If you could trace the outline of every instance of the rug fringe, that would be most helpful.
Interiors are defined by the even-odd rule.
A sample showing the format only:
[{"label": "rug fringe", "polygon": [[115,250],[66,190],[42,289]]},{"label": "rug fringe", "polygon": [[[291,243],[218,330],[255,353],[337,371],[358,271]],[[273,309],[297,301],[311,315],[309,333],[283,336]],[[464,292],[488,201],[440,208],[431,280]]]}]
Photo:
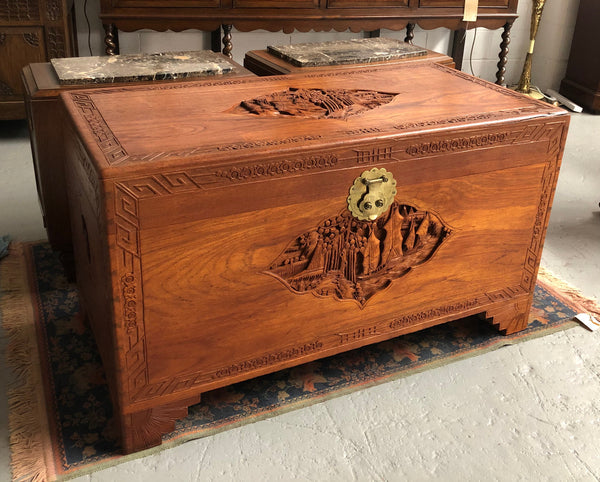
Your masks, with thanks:
[{"label": "rug fringe", "polygon": [[0,262],[0,291],[2,295],[2,301],[0,305],[0,316],[7,339],[7,363],[15,377],[9,385],[8,395],[9,429],[9,441],[11,449],[11,465],[13,481],[24,481],[43,482],[48,480],[49,475],[45,458],[44,428],[41,422],[44,416],[44,403],[35,332],[30,299],[23,245],[12,243],[9,249],[9,255]]},{"label": "rug fringe", "polygon": [[564,299],[581,313],[586,313],[594,316],[600,320],[600,302],[596,299],[587,297],[577,288],[553,274],[548,268],[540,267],[538,275],[538,279],[545,287],[550,289],[556,295]]}]

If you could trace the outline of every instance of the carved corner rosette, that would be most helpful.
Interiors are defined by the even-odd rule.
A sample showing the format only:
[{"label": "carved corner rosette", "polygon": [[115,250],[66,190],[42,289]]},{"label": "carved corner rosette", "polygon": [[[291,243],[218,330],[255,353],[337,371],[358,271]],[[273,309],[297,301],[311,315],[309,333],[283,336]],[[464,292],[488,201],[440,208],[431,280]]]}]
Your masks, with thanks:
[{"label": "carved corner rosette", "polygon": [[331,297],[340,301],[352,301],[362,309],[373,296],[389,287],[394,280],[404,276],[415,267],[429,261],[452,232],[452,228],[433,212],[422,210],[413,205],[394,201],[386,214],[373,221],[359,221],[347,210],[322,222],[315,228],[299,235],[285,249],[271,264],[265,272],[279,280],[295,294],[304,294],[310,292],[319,297]]}]

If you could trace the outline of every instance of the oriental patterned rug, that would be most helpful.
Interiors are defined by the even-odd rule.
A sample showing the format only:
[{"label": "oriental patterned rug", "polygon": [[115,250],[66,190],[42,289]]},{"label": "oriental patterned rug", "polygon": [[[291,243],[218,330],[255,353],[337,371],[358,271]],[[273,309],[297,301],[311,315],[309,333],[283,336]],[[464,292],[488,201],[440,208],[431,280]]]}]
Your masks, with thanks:
[{"label": "oriental patterned rug", "polygon": [[495,329],[475,318],[467,318],[241,383],[205,394],[201,403],[190,408],[188,417],[178,422],[174,432],[165,436],[162,447],[121,458],[112,419],[112,409],[102,367],[92,335],[79,315],[77,288],[68,282],[57,257],[45,242],[23,245],[13,245],[9,256],[0,262],[0,314],[9,342],[7,350],[8,362],[15,372],[16,382],[9,392],[9,426],[13,480],[59,480],[85,474],[191,440],[361,389],[504,346],[573,326],[572,317],[579,312],[600,312],[599,306],[545,273],[539,278],[528,330],[507,337],[499,335]]}]

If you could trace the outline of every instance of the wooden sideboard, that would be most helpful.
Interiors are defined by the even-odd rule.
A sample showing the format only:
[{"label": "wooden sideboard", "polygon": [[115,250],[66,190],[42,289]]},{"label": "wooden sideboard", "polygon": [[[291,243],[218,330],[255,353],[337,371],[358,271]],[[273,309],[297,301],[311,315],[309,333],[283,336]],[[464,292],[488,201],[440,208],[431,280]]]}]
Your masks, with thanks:
[{"label": "wooden sideboard", "polygon": [[52,58],[74,56],[77,52],[73,34],[72,10],[67,4],[67,0],[11,0],[0,2],[0,119],[5,120],[26,118],[23,85],[21,79],[21,71],[27,64],[44,62]]},{"label": "wooden sideboard", "polygon": [[[463,22],[464,0],[175,0],[101,0],[101,17],[106,31],[105,42],[108,55],[118,53],[118,39],[117,30],[132,31],[147,28],[159,31],[192,29],[213,30],[223,28],[223,53],[230,56],[233,48],[231,30],[249,31],[260,29],[290,33],[295,29],[301,31],[343,31],[349,29],[355,32],[383,29],[400,30],[406,28],[406,42],[412,42],[415,24],[427,30],[442,27],[455,31],[452,55],[458,69],[461,69],[465,30],[477,27],[496,29],[503,28],[496,83],[504,83],[505,66],[507,59],[510,29],[517,16],[517,0],[479,0],[478,16],[475,22]],[[220,49],[219,42],[213,42],[213,49]]]}]

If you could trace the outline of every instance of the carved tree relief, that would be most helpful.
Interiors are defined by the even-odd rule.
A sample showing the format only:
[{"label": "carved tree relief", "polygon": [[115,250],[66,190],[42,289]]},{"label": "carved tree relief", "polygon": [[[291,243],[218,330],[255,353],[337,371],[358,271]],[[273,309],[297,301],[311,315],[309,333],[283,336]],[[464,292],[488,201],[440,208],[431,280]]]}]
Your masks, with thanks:
[{"label": "carved tree relief", "polygon": [[319,296],[331,296],[339,300],[354,300],[362,308],[373,295],[389,286],[392,281],[405,275],[413,268],[429,260],[452,231],[436,214],[420,210],[412,205],[394,202],[387,213],[374,221],[360,221],[345,210],[337,216],[326,220],[320,226],[297,237],[269,267],[266,272],[276,277],[295,293],[311,292]]},{"label": "carved tree relief", "polygon": [[289,116],[311,118],[335,118],[340,119],[359,114],[386,104],[390,103],[397,94],[366,90],[326,89],[308,89],[288,88],[287,90],[243,101],[228,112],[238,114],[244,114],[248,113],[257,115],[270,116],[284,115]]}]

